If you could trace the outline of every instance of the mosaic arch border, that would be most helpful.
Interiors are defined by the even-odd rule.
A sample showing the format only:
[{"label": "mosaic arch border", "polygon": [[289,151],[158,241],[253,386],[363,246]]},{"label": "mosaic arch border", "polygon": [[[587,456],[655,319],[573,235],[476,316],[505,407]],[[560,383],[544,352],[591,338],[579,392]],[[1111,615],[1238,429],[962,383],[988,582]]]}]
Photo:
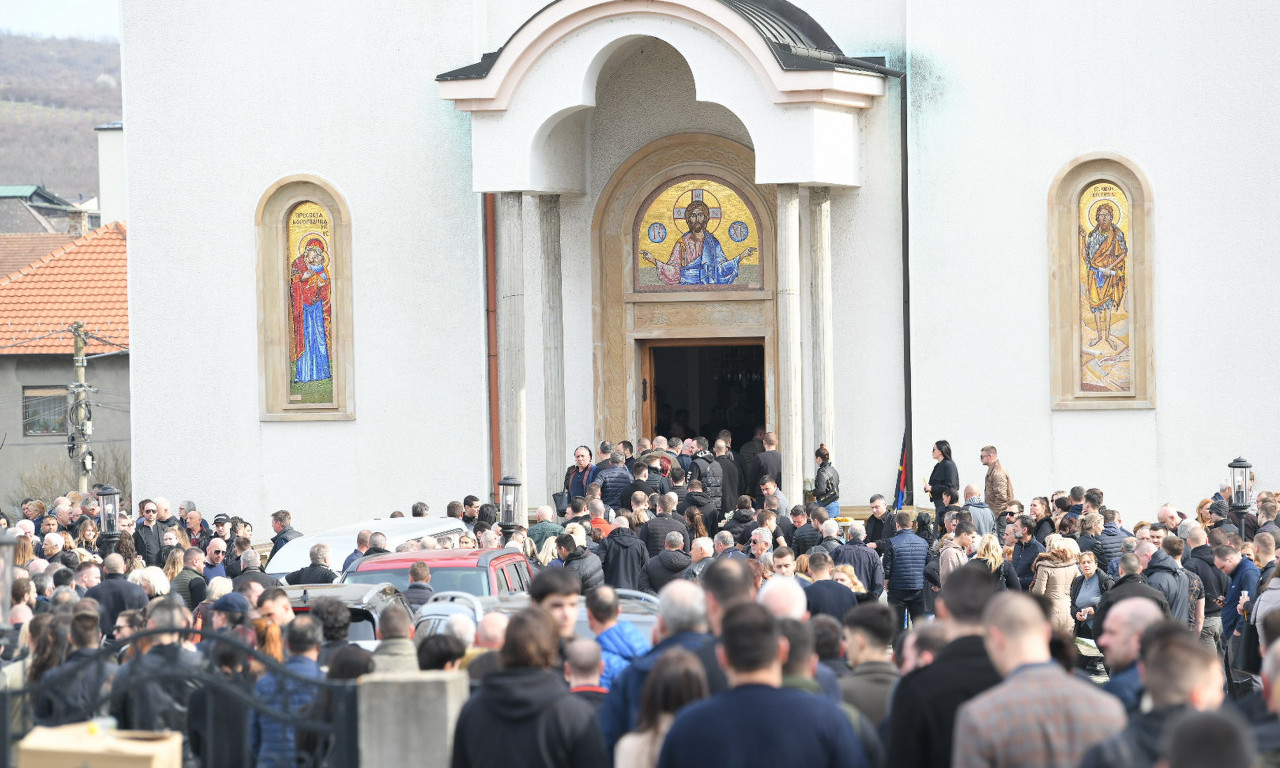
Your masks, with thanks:
[{"label": "mosaic arch border", "polygon": [[[311,175],[291,175],[278,180],[265,191],[256,208],[255,221],[257,256],[259,395],[260,421],[331,421],[355,419],[352,285],[354,276],[351,242],[349,209],[345,200],[329,182]],[[332,316],[331,369],[333,384],[332,402],[323,404],[290,403],[289,396],[290,317],[286,310],[289,280],[285,251],[289,246],[288,216],[297,204],[310,201],[320,205],[328,215],[330,222],[330,263]]]},{"label": "mosaic arch border", "polygon": [[[1077,157],[1063,167],[1051,183],[1048,199],[1049,229],[1049,266],[1052,409],[1057,410],[1090,410],[1155,409],[1154,335],[1152,318],[1154,249],[1153,219],[1154,203],[1148,178],[1132,160],[1116,153],[1100,152]],[[1108,181],[1119,187],[1129,201],[1128,251],[1128,290],[1130,294],[1129,341],[1131,386],[1127,393],[1085,391],[1081,386],[1080,275],[1079,203],[1085,190],[1098,181]]]}]

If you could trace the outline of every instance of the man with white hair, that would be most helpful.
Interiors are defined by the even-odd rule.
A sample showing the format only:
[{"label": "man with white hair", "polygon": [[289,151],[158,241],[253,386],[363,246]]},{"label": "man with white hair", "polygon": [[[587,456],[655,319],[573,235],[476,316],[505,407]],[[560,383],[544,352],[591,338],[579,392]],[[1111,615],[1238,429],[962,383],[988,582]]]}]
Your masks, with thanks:
[{"label": "man with white hair", "polygon": [[666,534],[664,550],[655,557],[650,558],[641,570],[639,581],[639,590],[656,595],[667,583],[679,578],[692,563],[690,555],[684,552],[685,538],[681,532],[673,530]]},{"label": "man with white hair", "polygon": [[288,574],[285,578],[286,583],[291,585],[310,584],[332,584],[338,576],[330,568],[331,549],[328,544],[321,542],[312,546],[309,551],[310,561],[309,565]]},{"label": "man with white hair", "polygon": [[683,577],[687,579],[698,580],[702,572],[713,560],[715,555],[713,541],[710,537],[701,537],[694,539],[691,549],[692,564],[684,572]]},{"label": "man with white hair", "polygon": [[64,547],[64,541],[62,535],[58,533],[46,533],[42,541],[43,543],[43,558],[47,560],[51,560],[59,554]]},{"label": "man with white hair", "polygon": [[840,525],[835,519],[828,519],[822,523],[819,529],[822,538],[818,544],[810,550],[810,553],[820,550],[825,552],[830,555],[844,543],[839,539],[840,529]]},{"label": "man with white hair", "polygon": [[541,550],[547,538],[556,538],[564,532],[564,527],[555,522],[556,514],[555,509],[549,505],[544,505],[537,508],[536,513],[536,523],[528,528],[528,538],[533,541],[537,551]]},{"label": "man with white hair", "polygon": [[865,587],[868,593],[878,598],[884,589],[884,572],[883,563],[879,555],[865,542],[866,528],[862,521],[854,521],[847,530],[847,542],[831,553],[833,561],[836,565],[848,565],[854,568],[856,574]]},{"label": "man with white hair", "polygon": [[24,518],[15,524],[15,528],[19,531],[20,535],[24,536],[28,538],[33,538],[35,533],[35,527],[32,521]]},{"label": "man with white hair", "polygon": [[767,609],[777,618],[787,618],[799,620],[807,620],[809,616],[804,588],[797,579],[790,577],[776,576],[767,580],[758,592],[756,601]]},{"label": "man with white hair", "polygon": [[746,559],[746,555],[736,549],[734,536],[730,531],[722,530],[716,534],[713,540],[714,556],[718,558],[722,557],[729,558],[739,558]]},{"label": "man with white hair", "polygon": [[682,648],[696,654],[700,648],[708,642],[706,600],[703,588],[684,579],[675,579],[660,591],[658,617],[654,632],[658,641],[651,651],[638,658],[617,677],[601,709],[600,722],[607,750],[612,752],[619,739],[635,727],[640,708],[641,692],[650,671],[665,652],[673,648]]},{"label": "man with white hair", "polygon": [[477,625],[470,617],[460,614],[452,614],[445,621],[444,633],[453,636],[462,642],[465,647],[470,648],[475,642],[477,630]]}]

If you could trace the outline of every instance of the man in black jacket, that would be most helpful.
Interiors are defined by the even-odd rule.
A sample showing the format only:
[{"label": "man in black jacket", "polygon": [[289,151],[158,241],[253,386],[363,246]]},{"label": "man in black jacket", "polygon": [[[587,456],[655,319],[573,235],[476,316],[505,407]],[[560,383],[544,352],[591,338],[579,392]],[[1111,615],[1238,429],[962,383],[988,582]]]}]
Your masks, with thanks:
[{"label": "man in black jacket", "polygon": [[291,585],[312,584],[332,584],[338,576],[329,566],[331,554],[330,545],[323,543],[317,543],[311,547],[309,552],[310,558],[310,565],[289,573],[285,578],[286,583]]},{"label": "man in black jacket", "polygon": [[684,521],[673,514],[677,503],[676,495],[672,493],[661,496],[658,501],[659,507],[659,512],[637,530],[637,535],[646,544],[650,557],[655,557],[665,548],[667,534],[674,531],[682,534],[686,553],[691,542],[688,528]]},{"label": "man in black jacket", "polygon": [[614,528],[600,543],[600,559],[602,564],[605,583],[617,589],[638,589],[641,571],[648,559],[647,547],[630,528],[627,517],[617,516],[613,522]]},{"label": "man in black jacket", "polygon": [[637,493],[642,493],[647,497],[658,492],[657,484],[650,482],[651,471],[648,465],[643,462],[638,461],[634,466],[633,481],[626,488],[621,497],[621,506],[627,509],[634,509],[633,496]]},{"label": "man in black jacket", "polygon": [[722,506],[723,469],[710,450],[707,438],[699,437],[695,439],[697,450],[693,457],[691,478],[701,481],[704,491],[712,500],[715,505]]},{"label": "man in black jacket", "polygon": [[957,712],[962,704],[999,683],[1002,679],[990,661],[984,646],[983,610],[996,591],[995,580],[984,566],[971,563],[952,572],[935,603],[938,619],[946,624],[950,641],[939,651],[933,663],[913,670],[900,679],[892,699],[886,742],[888,764],[929,768],[947,768],[951,765],[954,725]]},{"label": "man in black jacket", "polygon": [[135,549],[147,565],[159,567],[163,566],[160,557],[164,528],[157,522],[158,508],[156,502],[147,500],[143,502],[142,517],[137,523],[133,533]]},{"label": "man in black jacket", "polygon": [[1226,595],[1231,580],[1215,565],[1212,549],[1208,544],[1207,533],[1201,528],[1193,528],[1189,534],[1187,540],[1187,552],[1183,559],[1183,567],[1200,577],[1204,590],[1204,622],[1200,637],[1202,643],[1216,650],[1222,641],[1222,608],[1218,600]]},{"label": "man in black jacket", "polygon": [[847,542],[830,553],[836,565],[848,565],[852,567],[869,594],[878,599],[884,589],[884,568],[880,557],[862,540],[866,534],[864,524],[858,520],[849,526]]},{"label": "man in black jacket", "polygon": [[596,555],[588,551],[586,547],[577,545],[576,541],[571,534],[563,534],[555,540],[558,554],[564,564],[564,568],[573,571],[579,577],[581,593],[585,593],[591,589],[604,583],[603,567],[600,558]]},{"label": "man in black jacket", "polygon": [[721,512],[725,515],[731,514],[737,503],[739,495],[743,493],[744,485],[742,476],[736,460],[732,455],[725,440],[717,439],[713,447],[714,458],[721,470]]},{"label": "man in black jacket", "polygon": [[818,545],[822,539],[822,535],[811,523],[808,512],[804,506],[796,505],[790,512],[791,520],[795,530],[790,540],[791,547],[798,556],[808,553],[810,549]]},{"label": "man in black jacket", "polygon": [[97,600],[100,614],[100,629],[103,634],[108,634],[113,630],[116,620],[120,613],[126,610],[137,610],[145,608],[148,603],[148,598],[143,588],[128,581],[124,572],[124,561],[121,555],[112,552],[103,560],[104,580],[85,592],[85,597]]},{"label": "man in black jacket", "polygon": [[[205,666],[203,656],[184,648],[178,630],[188,629],[187,614],[180,601],[165,600],[151,607],[147,627],[160,633],[150,636],[151,646],[145,654],[123,666],[117,674],[113,685],[110,713],[116,720],[121,730],[174,731],[184,734],[187,730],[188,702],[193,691],[199,686],[198,675]],[[194,764],[194,757],[184,739],[183,765]]]},{"label": "man in black jacket", "polygon": [[47,726],[86,721],[94,717],[103,694],[107,692],[118,670],[117,665],[106,659],[98,647],[102,638],[95,616],[91,613],[78,613],[73,616],[68,630],[73,650],[62,664],[46,673],[33,700],[36,723]]},{"label": "man in black jacket", "polygon": [[1150,586],[1141,572],[1141,565],[1136,555],[1126,554],[1120,558],[1120,576],[1111,589],[1104,593],[1096,609],[1093,624],[1096,634],[1100,636],[1104,630],[1106,615],[1112,606],[1125,599],[1135,597],[1147,598],[1159,606],[1165,617],[1169,617],[1171,613],[1168,602],[1164,594]]},{"label": "man in black jacket", "polygon": [[763,505],[764,497],[759,487],[766,476],[773,478],[781,491],[782,464],[776,434],[769,432],[764,435],[762,439],[763,451],[752,457],[750,469],[748,473],[748,487],[751,493],[756,495],[757,504]]},{"label": "man in black jacket", "polygon": [[682,577],[684,570],[691,565],[691,557],[683,551],[684,545],[683,535],[677,531],[670,531],[665,538],[665,547],[663,551],[647,561],[641,572],[639,583],[640,590],[655,595],[670,581]]},{"label": "man in black jacket", "polygon": [[291,526],[291,514],[286,510],[279,510],[271,514],[271,526],[275,534],[271,539],[273,545],[268,557],[268,561],[287,543],[303,535]]}]

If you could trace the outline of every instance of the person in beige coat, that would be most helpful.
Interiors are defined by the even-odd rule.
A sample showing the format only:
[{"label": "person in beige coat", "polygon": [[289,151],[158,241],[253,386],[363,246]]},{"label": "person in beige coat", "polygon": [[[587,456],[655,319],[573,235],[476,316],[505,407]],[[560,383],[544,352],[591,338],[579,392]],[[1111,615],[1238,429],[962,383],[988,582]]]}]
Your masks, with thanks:
[{"label": "person in beige coat", "polygon": [[1071,606],[1071,585],[1080,572],[1078,565],[1079,555],[1078,546],[1074,540],[1052,533],[1046,540],[1047,549],[1045,553],[1038,556],[1033,566],[1034,579],[1031,588],[1031,593],[1048,597],[1052,604],[1051,622],[1053,630],[1056,634],[1072,635],[1074,627]]},{"label": "person in beige coat", "polygon": [[941,550],[939,556],[939,584],[944,586],[950,574],[969,562],[969,552],[976,535],[976,528],[972,522],[963,521],[957,524],[952,539]]}]

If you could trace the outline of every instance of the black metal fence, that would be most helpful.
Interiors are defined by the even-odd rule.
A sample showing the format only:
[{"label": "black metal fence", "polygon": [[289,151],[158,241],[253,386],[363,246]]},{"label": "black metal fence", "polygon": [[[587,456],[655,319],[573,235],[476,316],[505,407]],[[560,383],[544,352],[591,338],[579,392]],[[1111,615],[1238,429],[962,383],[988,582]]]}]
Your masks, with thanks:
[{"label": "black metal fence", "polygon": [[[253,648],[233,632],[150,630],[137,633],[129,642],[154,642],[156,636],[182,635],[199,644],[200,651],[190,651],[175,643],[153,648],[125,667],[116,667],[119,648],[104,647],[77,657],[32,685],[25,682],[26,661],[15,661],[24,673],[22,687],[0,686],[0,768],[16,764],[16,745],[35,725],[53,726],[115,716],[120,729],[181,731],[184,741],[184,764],[215,768],[294,766],[345,768],[359,764],[356,681],[313,679]],[[10,682],[19,670],[7,669]]]}]

